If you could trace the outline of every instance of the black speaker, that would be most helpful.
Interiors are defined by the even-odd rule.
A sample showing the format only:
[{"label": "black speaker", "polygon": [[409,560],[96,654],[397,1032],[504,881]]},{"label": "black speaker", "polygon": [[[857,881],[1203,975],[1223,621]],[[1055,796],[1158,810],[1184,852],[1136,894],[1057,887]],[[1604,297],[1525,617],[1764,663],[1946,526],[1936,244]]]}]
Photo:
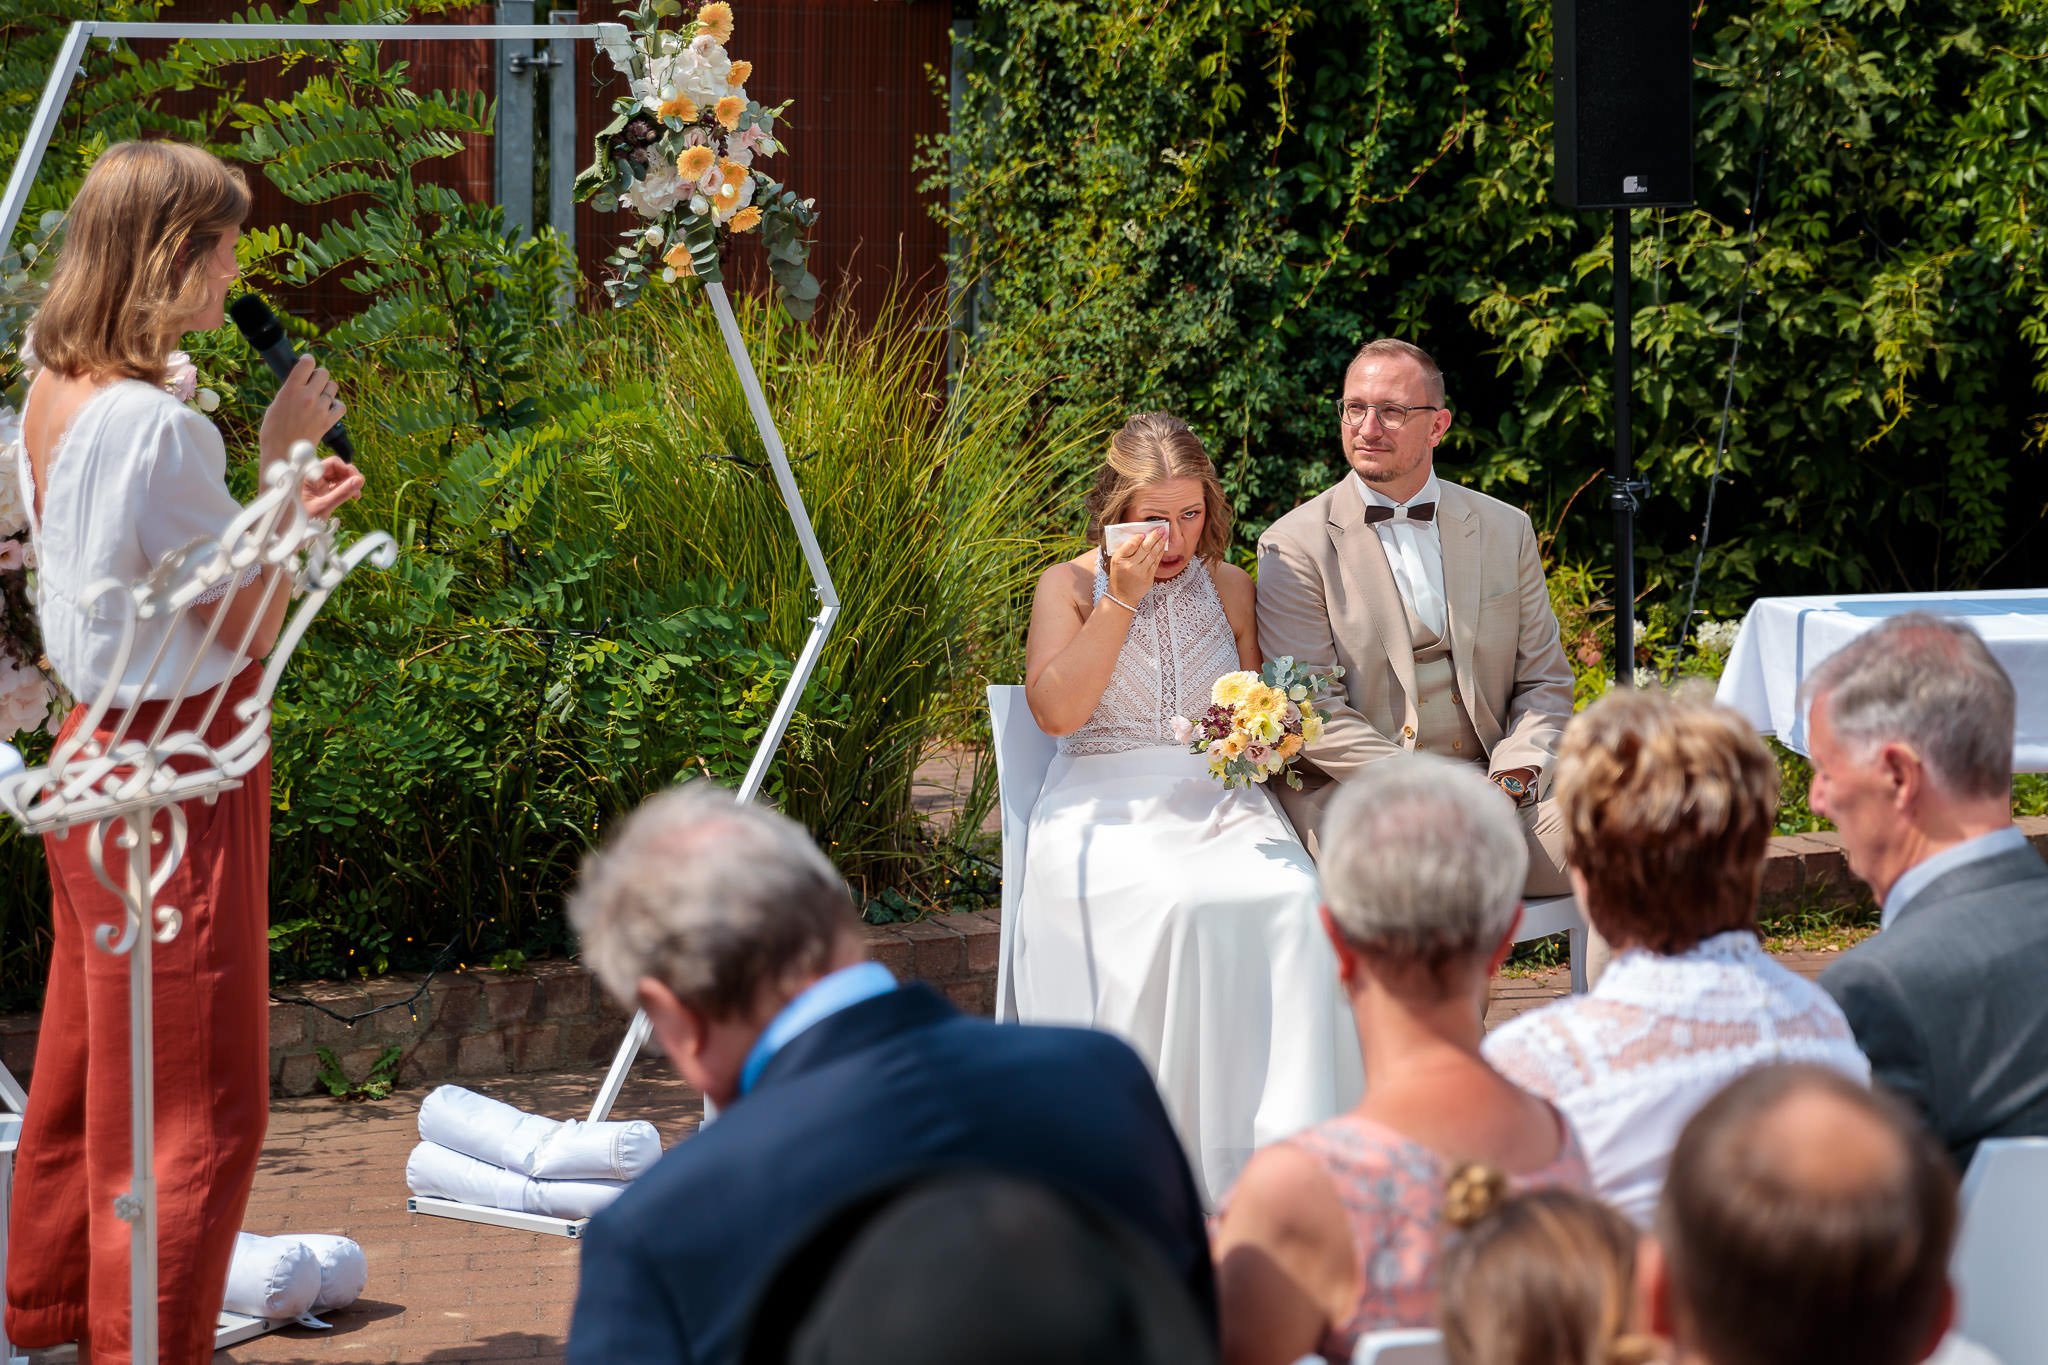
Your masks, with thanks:
[{"label": "black speaker", "polygon": [[1687,206],[1693,203],[1691,5],[1687,0],[1552,0],[1555,146],[1554,198],[1567,207],[1586,209]]}]

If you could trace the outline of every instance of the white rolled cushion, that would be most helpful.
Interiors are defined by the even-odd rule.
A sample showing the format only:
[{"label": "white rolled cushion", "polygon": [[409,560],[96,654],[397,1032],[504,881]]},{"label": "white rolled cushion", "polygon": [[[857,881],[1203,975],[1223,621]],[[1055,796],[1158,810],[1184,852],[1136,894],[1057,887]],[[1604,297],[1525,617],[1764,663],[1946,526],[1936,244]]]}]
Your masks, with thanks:
[{"label": "white rolled cushion", "polygon": [[505,1169],[544,1180],[631,1180],[657,1161],[662,1151],[658,1130],[644,1120],[602,1122],[559,1121],[531,1114],[459,1086],[445,1085],[434,1089],[422,1103],[419,1121],[420,1138]]},{"label": "white rolled cushion", "polygon": [[628,1182],[616,1180],[538,1180],[430,1142],[422,1142],[412,1151],[407,1164],[407,1183],[413,1193],[488,1207],[526,1212],[573,1220],[591,1217],[616,1199]]},{"label": "white rolled cushion", "polygon": [[320,1272],[320,1289],[312,1307],[315,1312],[331,1311],[348,1306],[361,1296],[367,1284],[367,1259],[361,1246],[350,1238],[332,1234],[304,1234],[293,1237],[314,1256]]},{"label": "white rolled cushion", "polygon": [[310,1311],[321,1290],[321,1270],[313,1252],[295,1240],[265,1237],[244,1232],[238,1234],[231,1261],[223,1305],[226,1311],[266,1319],[291,1319]]}]

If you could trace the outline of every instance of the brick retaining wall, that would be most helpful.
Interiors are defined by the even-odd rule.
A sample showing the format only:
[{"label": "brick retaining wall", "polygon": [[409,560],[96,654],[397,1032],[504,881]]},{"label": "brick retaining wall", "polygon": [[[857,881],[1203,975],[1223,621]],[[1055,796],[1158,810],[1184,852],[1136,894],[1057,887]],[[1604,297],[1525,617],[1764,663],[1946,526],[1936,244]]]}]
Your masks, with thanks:
[{"label": "brick retaining wall", "polygon": [[[411,1088],[461,1078],[574,1069],[603,1070],[623,1034],[625,1020],[579,965],[544,961],[517,972],[474,970],[440,974],[419,1002],[417,1020],[405,1009],[388,1010],[351,1028],[297,1004],[271,1004],[272,1093],[291,1097],[319,1091],[317,1048],[331,1048],[348,1077],[360,1079],[393,1043],[404,1049],[399,1082]],[[872,956],[899,975],[932,983],[965,1011],[992,1014],[999,935],[998,915],[988,910],[866,930]],[[1766,858],[1762,899],[1767,912],[1814,904],[1851,904],[1866,894],[1848,868],[1838,834],[1775,837]],[[313,983],[286,988],[346,1015],[409,996],[418,988],[418,975],[399,975],[362,983]],[[0,1016],[0,1061],[25,1078],[32,1065],[38,1015]],[[2048,856],[2048,818],[2019,821],[2038,849]]]},{"label": "brick retaining wall", "polygon": [[[439,973],[411,1011],[403,1007],[384,1011],[350,1027],[297,1003],[272,1003],[270,1010],[271,1081],[274,1095],[295,1096],[320,1092],[318,1047],[330,1048],[348,1078],[362,1079],[392,1044],[402,1047],[401,1086],[425,1086],[451,1079],[574,1069],[603,1072],[624,1033],[626,1019],[577,963],[542,961],[517,972],[471,970]],[[976,912],[898,926],[869,926],[866,931],[872,956],[899,975],[929,982],[965,1010],[992,1014],[1000,919],[993,912]],[[309,983],[283,988],[347,1016],[412,996],[421,982],[419,974],[399,974],[362,983]],[[32,1066],[39,1015],[0,1016],[0,1060],[25,1080]]]}]

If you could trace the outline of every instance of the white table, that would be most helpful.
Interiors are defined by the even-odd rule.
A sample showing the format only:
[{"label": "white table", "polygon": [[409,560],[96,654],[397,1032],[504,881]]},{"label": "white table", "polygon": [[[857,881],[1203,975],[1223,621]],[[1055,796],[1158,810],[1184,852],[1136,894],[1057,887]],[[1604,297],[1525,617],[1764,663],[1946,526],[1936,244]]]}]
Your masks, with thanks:
[{"label": "white table", "polygon": [[1745,616],[1717,691],[1717,699],[1744,714],[1761,733],[1775,735],[1789,748],[1806,755],[1806,715],[1798,694],[1801,685],[1828,656],[1885,619],[1920,610],[1970,626],[1980,634],[2014,682],[2017,695],[2015,772],[2048,772],[2048,590],[2005,590],[1954,593],[1760,598]]}]

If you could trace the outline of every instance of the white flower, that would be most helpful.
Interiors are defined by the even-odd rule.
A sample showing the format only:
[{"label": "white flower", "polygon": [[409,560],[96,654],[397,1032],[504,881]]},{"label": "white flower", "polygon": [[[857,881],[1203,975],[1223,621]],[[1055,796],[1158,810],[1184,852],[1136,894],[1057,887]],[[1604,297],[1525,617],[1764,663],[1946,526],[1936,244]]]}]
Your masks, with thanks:
[{"label": "white flower", "polygon": [[196,405],[202,413],[211,414],[218,410],[220,403],[219,395],[212,389],[203,387],[197,390]]},{"label": "white flower", "polygon": [[43,727],[49,723],[53,691],[48,681],[39,670],[24,667],[0,650],[0,739],[9,739],[25,731]]},{"label": "white flower", "polygon": [[654,219],[671,210],[686,191],[686,186],[673,163],[649,148],[650,164],[647,170],[620,198],[644,218]]},{"label": "white flower", "polygon": [[1715,621],[1703,619],[1695,628],[1695,643],[1699,652],[1717,655],[1724,655],[1731,651],[1742,624],[1738,621]]},{"label": "white flower", "polygon": [[646,81],[634,83],[634,92],[648,109],[657,111],[662,102],[660,92],[666,90],[686,96],[702,109],[709,109],[722,97],[732,92],[727,82],[732,62],[721,46],[707,36],[700,36],[687,47],[671,55],[654,56],[648,60]]},{"label": "white flower", "polygon": [[711,212],[711,202],[701,194],[693,194],[689,201],[689,210],[694,215],[703,216]]},{"label": "white flower", "polygon": [[166,374],[162,386],[182,402],[190,403],[197,394],[197,369],[189,355],[181,350],[173,350],[166,361]]},{"label": "white flower", "polygon": [[643,242],[650,247],[659,248],[665,240],[664,230],[657,224],[649,227],[643,235]]},{"label": "white flower", "polygon": [[12,538],[0,539],[0,571],[10,571],[22,566],[22,542]]},{"label": "white flower", "polygon": [[1180,716],[1173,716],[1169,723],[1171,732],[1176,743],[1186,744],[1191,741],[1193,733],[1193,724],[1188,718]]},{"label": "white flower", "polygon": [[[17,461],[7,455],[0,470],[0,536],[11,536],[26,528],[26,504],[19,481]],[[10,408],[0,403],[0,451],[6,451],[20,439],[20,416]]]}]

